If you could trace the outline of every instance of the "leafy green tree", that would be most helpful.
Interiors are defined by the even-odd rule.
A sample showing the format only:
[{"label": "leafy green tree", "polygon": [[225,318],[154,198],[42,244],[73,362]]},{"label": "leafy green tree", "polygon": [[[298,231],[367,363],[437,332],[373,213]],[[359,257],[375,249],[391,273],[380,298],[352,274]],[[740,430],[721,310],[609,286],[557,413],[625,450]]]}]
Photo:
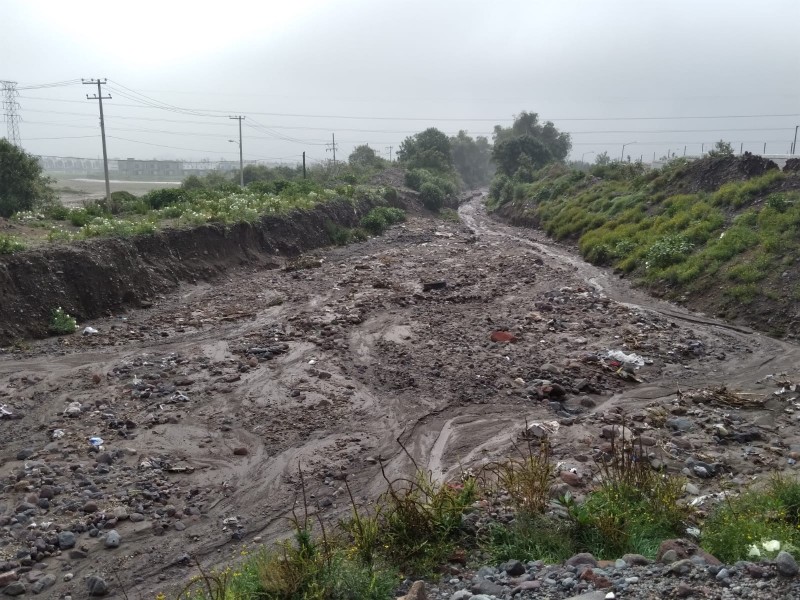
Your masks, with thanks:
[{"label": "leafy green tree", "polygon": [[451,154],[451,144],[449,138],[442,132],[435,128],[429,128],[422,132],[406,138],[401,144],[397,154],[399,161],[408,169],[423,168],[443,172],[450,171],[453,166]]},{"label": "leafy green tree", "polygon": [[380,165],[382,161],[375,151],[367,145],[359,145],[354,148],[348,158],[348,162],[351,166],[358,167],[375,167]]},{"label": "leafy green tree", "polygon": [[723,140],[718,140],[720,141],[716,142],[713,149],[708,152],[709,156],[734,156],[734,150],[731,143],[727,142]]},{"label": "leafy green tree", "polygon": [[604,166],[609,164],[613,161],[609,156],[607,151],[604,151],[596,155],[595,160],[595,165]]},{"label": "leafy green tree", "polygon": [[38,204],[55,199],[55,193],[48,186],[51,180],[43,175],[42,168],[35,156],[12,144],[3,137],[0,141],[0,216],[9,217],[14,213],[19,211],[30,210]]},{"label": "leafy green tree", "polygon": [[474,139],[468,135],[466,131],[460,130],[457,136],[450,138],[451,154],[454,167],[468,188],[475,188],[487,184],[490,180],[493,173],[493,166],[491,160],[491,145],[486,137],[478,137]]},{"label": "leafy green tree", "polygon": [[495,143],[492,153],[492,157],[499,173],[527,182],[532,180],[533,173],[548,163],[554,161],[554,156],[542,141],[530,135],[526,134],[519,136],[515,136]]},{"label": "leafy green tree", "polygon": [[516,116],[513,124],[509,129],[498,125],[494,128],[494,139],[495,147],[499,143],[520,137],[528,136],[538,141],[550,152],[553,160],[561,161],[565,160],[572,146],[569,134],[558,130],[552,122],[548,121],[543,124],[539,122],[538,113],[524,111]]}]

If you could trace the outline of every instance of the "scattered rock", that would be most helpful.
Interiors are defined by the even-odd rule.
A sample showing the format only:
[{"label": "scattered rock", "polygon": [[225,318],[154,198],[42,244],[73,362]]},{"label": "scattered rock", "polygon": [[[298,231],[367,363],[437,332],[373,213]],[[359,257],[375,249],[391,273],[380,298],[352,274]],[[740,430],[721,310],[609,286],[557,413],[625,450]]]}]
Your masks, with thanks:
[{"label": "scattered rock", "polygon": [[90,575],[87,580],[87,586],[89,595],[93,597],[103,596],[107,594],[109,590],[107,582],[101,577],[97,575]]}]

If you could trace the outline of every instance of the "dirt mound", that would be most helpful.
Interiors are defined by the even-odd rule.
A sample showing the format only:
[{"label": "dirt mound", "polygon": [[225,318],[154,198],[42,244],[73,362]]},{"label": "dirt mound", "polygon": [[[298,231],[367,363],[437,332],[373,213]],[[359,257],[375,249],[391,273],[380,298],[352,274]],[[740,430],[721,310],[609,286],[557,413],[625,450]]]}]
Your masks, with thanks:
[{"label": "dirt mound", "polygon": [[677,192],[685,193],[708,192],[717,190],[722,184],[733,181],[740,181],[760,176],[768,171],[778,169],[777,164],[770,160],[746,152],[741,156],[711,156],[689,163],[671,183],[671,188]]},{"label": "dirt mound", "polygon": [[392,186],[397,188],[401,188],[405,187],[404,178],[405,172],[402,168],[396,167],[390,167],[372,177],[371,183],[378,185]]},{"label": "dirt mound", "polygon": [[800,172],[800,158],[791,158],[793,159],[788,159],[784,167],[784,172]]},{"label": "dirt mound", "polygon": [[373,201],[362,201],[355,207],[345,200],[320,205],[311,211],[297,211],[288,215],[266,217],[255,223],[243,223],[228,227],[216,223],[186,230],[165,230],[155,234],[130,238],[105,238],[62,246],[51,246],[0,258],[0,345],[7,345],[16,339],[46,336],[51,311],[60,306],[81,321],[105,315],[124,306],[147,306],[156,295],[175,288],[181,281],[211,280],[232,268],[243,266],[273,268],[280,266],[280,256],[295,256],[304,251],[331,244],[327,228],[331,222],[351,228],[375,205]]}]

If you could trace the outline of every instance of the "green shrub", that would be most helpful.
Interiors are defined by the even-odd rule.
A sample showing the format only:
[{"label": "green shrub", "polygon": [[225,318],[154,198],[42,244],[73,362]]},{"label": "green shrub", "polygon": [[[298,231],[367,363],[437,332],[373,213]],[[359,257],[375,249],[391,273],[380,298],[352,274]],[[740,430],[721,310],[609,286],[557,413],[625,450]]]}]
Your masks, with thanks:
[{"label": "green shrub", "polygon": [[0,255],[9,255],[23,250],[26,248],[25,244],[16,237],[12,235],[0,234]]},{"label": "green shrub", "polygon": [[361,220],[361,227],[365,229],[374,235],[378,235],[382,234],[384,230],[393,224],[401,222],[405,220],[405,214],[403,210],[397,208],[383,207],[375,207]]},{"label": "green shrub", "polygon": [[70,215],[70,209],[59,202],[54,202],[46,204],[42,208],[42,212],[45,217],[57,221],[64,221],[68,219]]},{"label": "green shrub", "polygon": [[181,202],[185,197],[185,190],[178,188],[164,188],[150,191],[141,198],[153,209],[158,209]]},{"label": "green shrub", "polygon": [[77,328],[77,323],[76,319],[67,313],[60,307],[59,307],[52,311],[48,329],[51,334],[60,335],[73,334]]},{"label": "green shrub", "polygon": [[613,438],[610,456],[601,463],[601,482],[599,487],[588,495],[584,503],[579,505],[567,497],[564,501],[576,526],[576,539],[580,547],[600,558],[612,559],[627,553],[637,553],[653,557],[663,539],[682,535],[685,522],[691,510],[678,502],[683,494],[683,479],[653,470],[643,449],[630,440]]},{"label": "green shrub", "polygon": [[435,184],[430,182],[425,182],[420,189],[420,197],[424,206],[429,210],[434,211],[440,210],[444,204],[445,194],[442,189]]},{"label": "green shrub", "polygon": [[692,249],[692,244],[688,242],[683,235],[669,235],[661,238],[654,243],[647,251],[645,255],[648,268],[652,267],[657,268],[664,268],[679,262],[683,261]]},{"label": "green shrub", "polygon": [[495,524],[489,530],[488,539],[484,545],[486,550],[495,562],[501,562],[513,559],[524,561],[542,560],[549,564],[557,564],[576,554],[580,549],[576,541],[574,525],[570,522],[543,515],[531,515],[523,514],[517,516],[511,524]]},{"label": "green shrub", "polygon": [[390,186],[383,189],[383,198],[388,202],[396,202],[398,199],[398,193],[396,188]]},{"label": "green shrub", "polygon": [[[702,529],[702,547],[724,562],[731,564],[739,560],[756,560],[760,557],[773,557],[778,551],[765,549],[763,543],[776,540],[781,544],[781,549],[797,550],[800,546],[800,484],[796,479],[774,476],[764,489],[751,489],[736,496],[728,495],[707,518]],[[754,545],[759,554],[753,551]]]}]

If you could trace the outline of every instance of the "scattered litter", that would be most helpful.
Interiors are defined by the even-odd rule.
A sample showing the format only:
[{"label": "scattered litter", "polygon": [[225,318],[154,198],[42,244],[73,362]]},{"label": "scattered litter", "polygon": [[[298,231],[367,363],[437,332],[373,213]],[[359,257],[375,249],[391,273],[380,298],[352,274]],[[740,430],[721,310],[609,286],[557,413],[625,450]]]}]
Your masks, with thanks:
[{"label": "scattered litter", "polygon": [[609,350],[607,353],[607,357],[625,364],[632,364],[640,367],[645,365],[645,359],[642,357],[634,353],[627,354],[619,350]]},{"label": "scattered litter", "polygon": [[103,438],[102,438],[98,436],[93,436],[88,439],[90,445],[96,448],[102,448],[104,442]]},{"label": "scattered litter", "polygon": [[58,439],[62,438],[66,435],[65,434],[64,430],[60,429],[55,429],[52,433],[52,439]]},{"label": "scattered litter", "polygon": [[317,363],[316,359],[310,359],[308,362],[309,365],[313,365]]},{"label": "scattered litter", "polygon": [[82,408],[82,406],[80,402],[75,401],[70,403],[64,411],[64,415],[71,417],[76,417],[80,415]]},{"label": "scattered litter", "polygon": [[88,326],[83,329],[82,334],[82,335],[86,336],[89,335],[93,335],[99,333],[99,331],[92,327]]},{"label": "scattered litter", "polygon": [[170,401],[174,403],[177,402],[189,402],[190,400],[188,396],[181,392],[176,392],[171,396]]},{"label": "scattered litter", "polygon": [[224,519],[223,520],[223,526],[226,527],[239,527],[239,522],[237,517],[228,517]]},{"label": "scattered litter", "polygon": [[752,394],[737,393],[730,391],[724,385],[717,388],[702,388],[679,391],[678,395],[679,399],[685,399],[697,404],[714,404],[726,406],[726,407],[751,408],[763,407],[765,400],[755,397],[746,397]]},{"label": "scattered litter", "polygon": [[555,421],[539,422],[535,422],[528,424],[526,428],[520,436],[524,439],[539,439],[552,436],[558,432],[560,426],[559,422],[554,420]]},{"label": "scattered litter", "polygon": [[13,414],[9,409],[8,411],[7,405],[3,404],[4,405],[0,405],[0,418],[13,418]]},{"label": "scattered litter", "polygon": [[490,338],[492,342],[500,343],[498,342],[516,342],[518,338],[514,334],[509,331],[505,330],[499,330],[491,333]]}]

